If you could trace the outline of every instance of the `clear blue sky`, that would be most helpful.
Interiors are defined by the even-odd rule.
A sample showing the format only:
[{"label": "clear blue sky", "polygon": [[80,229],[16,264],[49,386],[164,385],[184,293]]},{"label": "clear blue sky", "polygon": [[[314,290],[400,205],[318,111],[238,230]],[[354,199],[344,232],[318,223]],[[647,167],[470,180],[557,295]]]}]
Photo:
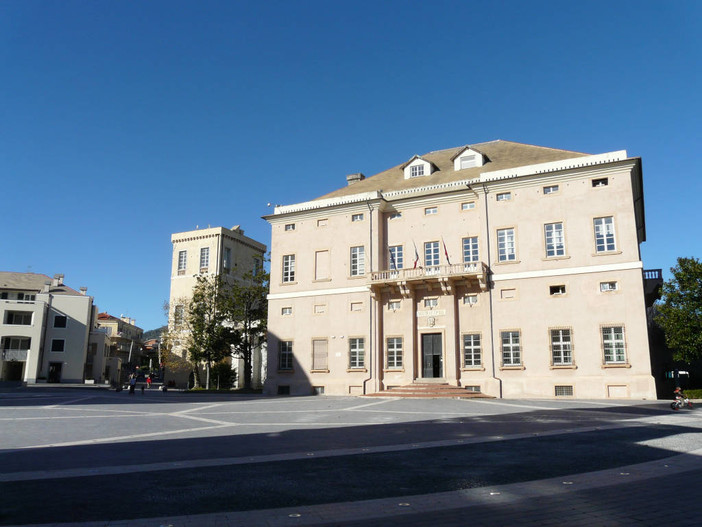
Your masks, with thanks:
[{"label": "clear blue sky", "polygon": [[133,316],[144,330],[165,324],[161,306],[168,297],[171,253],[170,234],[199,227],[241,224],[247,234],[269,245],[271,229],[261,216],[270,212],[267,202],[287,204],[308,200],[345,185],[345,174],[360,172],[371,175],[427,151],[499,139],[592,153],[623,149],[643,159],[648,237],[642,248],[644,267],[668,270],[679,256],[700,256],[702,215],[700,205],[702,1],[417,1],[7,0],[0,2],[0,270],[65,275],[68,286],[86,286],[102,311]]}]

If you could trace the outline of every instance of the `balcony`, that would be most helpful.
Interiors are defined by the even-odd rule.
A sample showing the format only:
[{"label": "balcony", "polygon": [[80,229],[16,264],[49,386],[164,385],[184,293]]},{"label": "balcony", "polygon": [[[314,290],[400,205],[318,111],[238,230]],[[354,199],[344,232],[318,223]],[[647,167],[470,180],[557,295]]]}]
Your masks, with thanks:
[{"label": "balcony", "polygon": [[652,270],[643,270],[644,287],[645,303],[646,307],[651,307],[655,301],[661,298],[662,286],[663,284],[662,269],[654,269]]},{"label": "balcony", "polygon": [[426,267],[422,267],[411,269],[385,270],[371,273],[370,284],[372,290],[376,292],[385,287],[398,287],[403,295],[408,296],[411,289],[420,285],[427,285],[430,289],[435,285],[440,286],[446,295],[450,293],[453,286],[459,283],[468,283],[473,282],[479,286],[482,291],[487,290],[488,274],[488,267],[482,262],[464,263]]}]

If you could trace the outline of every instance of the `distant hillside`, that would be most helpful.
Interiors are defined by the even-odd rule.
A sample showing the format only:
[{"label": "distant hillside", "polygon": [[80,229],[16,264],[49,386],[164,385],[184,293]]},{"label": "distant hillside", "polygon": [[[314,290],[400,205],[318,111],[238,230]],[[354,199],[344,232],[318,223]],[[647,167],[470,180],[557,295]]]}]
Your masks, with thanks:
[{"label": "distant hillside", "polygon": [[143,340],[156,339],[160,339],[161,333],[167,330],[167,326],[165,325],[158,328],[150,330],[144,332],[143,336]]}]

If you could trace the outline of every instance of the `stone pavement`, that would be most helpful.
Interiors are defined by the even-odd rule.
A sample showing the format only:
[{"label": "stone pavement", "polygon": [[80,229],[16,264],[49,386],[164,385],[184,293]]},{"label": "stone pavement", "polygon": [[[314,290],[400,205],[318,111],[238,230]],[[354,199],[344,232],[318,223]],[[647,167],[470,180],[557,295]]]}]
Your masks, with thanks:
[{"label": "stone pavement", "polygon": [[[671,412],[666,402],[544,401],[365,400],[357,398],[250,398],[194,397],[184,394],[148,394],[143,398],[121,394],[51,393],[28,397],[25,391],[0,398],[0,525],[162,526],[376,526],[393,524],[414,526],[491,525],[702,525],[702,505],[696,485],[702,475],[702,423],[696,412]],[[98,500],[107,493],[124,501],[119,507],[83,508],[73,514],[61,509],[82,499]],[[16,505],[25,497],[28,506],[47,508],[55,517],[55,524],[40,520],[47,516]]]}]

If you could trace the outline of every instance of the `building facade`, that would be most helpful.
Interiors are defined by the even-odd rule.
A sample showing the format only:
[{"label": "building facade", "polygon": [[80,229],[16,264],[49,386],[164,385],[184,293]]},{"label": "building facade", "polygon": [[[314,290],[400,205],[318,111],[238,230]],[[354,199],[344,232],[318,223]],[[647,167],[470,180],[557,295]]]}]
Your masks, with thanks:
[{"label": "building facade", "polygon": [[105,312],[98,314],[97,321],[98,330],[106,335],[109,349],[109,357],[118,360],[120,375],[109,375],[115,373],[115,365],[106,363],[104,367],[109,367],[107,378],[119,382],[125,381],[127,376],[138,366],[142,366],[143,346],[143,329],[137,326],[135,319],[122,315],[117,317]]},{"label": "building facade", "polygon": [[79,293],[63,283],[64,275],[58,274],[51,278],[45,275],[30,273],[0,272],[0,381],[20,381],[32,384],[38,382],[61,383],[81,383],[92,376],[92,371],[86,372],[86,359],[90,335],[98,309],[93,305],[93,299],[86,294],[88,288],[81,288]]},{"label": "building facade", "polygon": [[[172,234],[171,239],[173,250],[169,304],[169,331],[173,331],[180,327],[185,313],[185,307],[191,298],[198,276],[219,276],[225,284],[233,284],[248,273],[256,273],[263,269],[263,263],[267,249],[266,245],[244,235],[244,230],[237,225],[229,229],[222,227],[211,227]],[[253,355],[252,385],[261,387],[265,375],[265,357],[258,346]],[[187,386],[189,371],[181,369],[180,371],[166,371],[165,379],[180,387]],[[238,372],[243,368],[243,360],[232,358],[232,368]],[[186,350],[176,345],[172,351],[182,357],[186,357]]]},{"label": "building facade", "polygon": [[272,228],[267,393],[367,394],[419,382],[444,382],[500,397],[655,398],[647,335],[643,270],[639,248],[645,237],[641,160],[621,151],[592,155],[501,140],[428,153],[366,179],[361,173],[347,176],[347,186],[312,201],[277,207],[267,218]]}]

